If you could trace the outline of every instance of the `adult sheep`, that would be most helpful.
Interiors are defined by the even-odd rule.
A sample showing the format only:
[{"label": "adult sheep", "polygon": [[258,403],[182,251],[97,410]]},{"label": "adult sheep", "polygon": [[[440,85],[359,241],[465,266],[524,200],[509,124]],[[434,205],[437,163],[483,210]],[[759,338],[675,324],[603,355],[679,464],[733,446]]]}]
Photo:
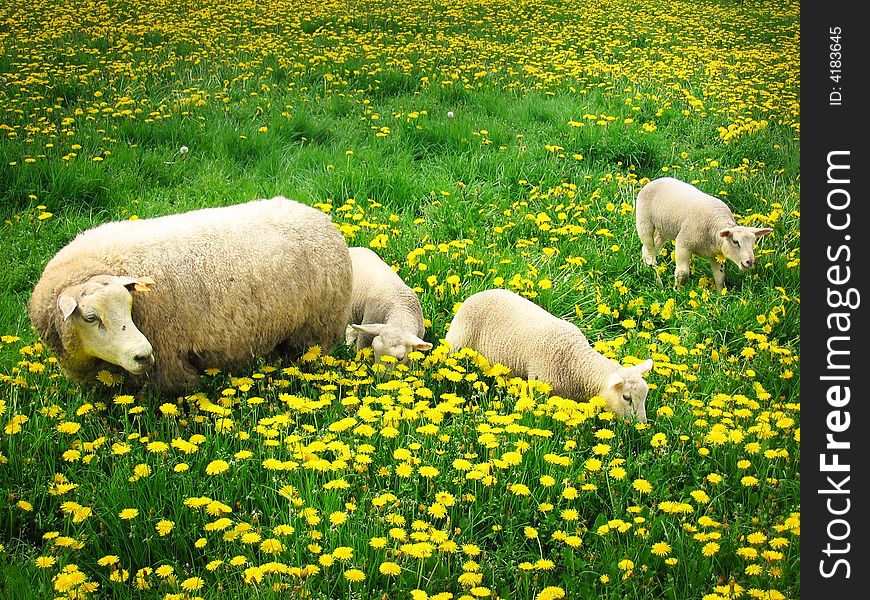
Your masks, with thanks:
[{"label": "adult sheep", "polygon": [[125,372],[125,385],[133,391],[147,385],[168,396],[192,391],[203,368],[238,369],[273,351],[300,353],[313,344],[329,348],[339,339],[347,323],[352,279],[351,263],[345,240],[326,213],[280,196],[233,205],[147,219],[110,222],[81,233],[51,259],[31,294],[29,318],[70,379],[81,384],[93,384],[99,371]]},{"label": "adult sheep", "polygon": [[725,287],[724,259],[732,260],[742,271],[755,265],[754,246],[757,237],[769,233],[773,229],[738,226],[729,207],[725,203],[690,184],[671,177],[662,177],[651,181],[642,187],[636,198],[636,229],[642,244],[642,257],[645,264],[655,267],[657,256],[664,242],[675,240],[675,287],[681,286],[688,278],[692,257],[696,255],[709,260],[717,291]]},{"label": "adult sheep", "polygon": [[470,295],[460,306],[451,322],[445,339],[453,352],[466,348],[474,350],[493,363],[499,363],[509,368],[515,376],[542,381],[549,384],[553,394],[585,402],[595,395],[603,398],[609,410],[623,417],[646,421],[645,403],[649,388],[642,375],[654,366],[651,359],[626,367],[596,351],[576,325],[553,315],[533,302],[509,290],[491,289]]},{"label": "adult sheep", "polygon": [[371,346],[376,360],[386,355],[391,356],[399,362],[404,362],[410,352],[432,349],[432,344],[421,339],[425,333],[424,319],[420,302],[416,293],[401,279],[399,275],[372,250],[362,247],[349,248],[353,267],[353,287],[349,320],[345,336],[347,345],[355,344],[358,350]]}]

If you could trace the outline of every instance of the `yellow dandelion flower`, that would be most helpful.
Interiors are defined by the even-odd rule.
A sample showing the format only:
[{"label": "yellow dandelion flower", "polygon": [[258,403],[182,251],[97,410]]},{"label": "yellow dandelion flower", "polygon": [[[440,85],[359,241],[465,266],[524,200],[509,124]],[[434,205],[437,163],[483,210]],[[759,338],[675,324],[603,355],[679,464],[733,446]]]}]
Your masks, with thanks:
[{"label": "yellow dandelion flower", "polygon": [[334,556],[330,554],[323,554],[318,559],[318,563],[324,567],[328,567],[334,564],[335,560]]},{"label": "yellow dandelion flower", "polygon": [[509,486],[509,490],[516,496],[527,496],[531,493],[528,487],[524,484],[518,483],[514,483]]},{"label": "yellow dandelion flower", "polygon": [[61,423],[56,426],[56,430],[61,433],[64,433],[69,435],[73,435],[79,432],[81,428],[81,424],[76,422],[67,421]]},{"label": "yellow dandelion flower", "polygon": [[321,356],[322,350],[320,346],[315,345],[312,346],[302,355],[301,360],[304,362],[313,362],[317,360]]},{"label": "yellow dandelion flower", "polygon": [[204,579],[197,577],[190,577],[181,582],[180,586],[184,591],[188,592],[192,592],[200,590],[204,585]]},{"label": "yellow dandelion flower", "polygon": [[155,574],[161,578],[166,579],[174,575],[174,568],[169,565],[161,565],[155,570]]},{"label": "yellow dandelion flower", "polygon": [[535,600],[558,600],[566,597],[566,592],[560,587],[552,586],[548,586],[543,589],[535,596]]},{"label": "yellow dandelion flower", "polygon": [[632,487],[637,491],[642,494],[646,494],[651,492],[653,488],[651,484],[647,480],[643,479],[637,479],[632,483]]},{"label": "yellow dandelion flower", "polygon": [[702,490],[693,490],[690,494],[695,501],[699,503],[707,503],[711,500],[708,494]]},{"label": "yellow dandelion flower", "polygon": [[436,467],[426,465],[419,468],[418,473],[423,477],[429,479],[436,477],[440,472]]},{"label": "yellow dandelion flower", "polygon": [[165,536],[169,534],[175,526],[175,522],[170,520],[162,519],[155,526],[157,533],[161,536]]},{"label": "yellow dandelion flower", "polygon": [[402,569],[396,562],[387,561],[382,563],[379,567],[379,572],[384,575],[389,576],[397,576],[401,573]]},{"label": "yellow dandelion flower", "polygon": [[767,537],[764,533],[758,532],[754,532],[750,534],[746,538],[749,543],[754,545],[761,544],[767,541]]},{"label": "yellow dandelion flower", "polygon": [[579,519],[579,514],[577,510],[573,509],[565,509],[561,511],[561,516],[564,520],[569,521],[575,521]]},{"label": "yellow dandelion flower", "polygon": [[120,519],[127,520],[131,520],[135,518],[139,515],[139,510],[135,508],[126,508],[121,511],[118,515]]},{"label": "yellow dandelion flower", "polygon": [[555,562],[549,559],[545,559],[541,558],[543,559],[539,559],[534,563],[535,569],[546,571],[551,570],[555,568]]},{"label": "yellow dandelion flower", "polygon": [[164,403],[159,406],[159,409],[162,414],[166,416],[176,416],[179,414],[179,410],[176,404],[168,403]]},{"label": "yellow dandelion flower", "polygon": [[34,562],[36,567],[40,568],[45,569],[53,567],[56,563],[56,559],[51,556],[41,556],[36,558]]},{"label": "yellow dandelion flower", "polygon": [[266,538],[260,545],[260,550],[268,554],[279,554],[285,551],[285,546],[278,540],[274,538]]},{"label": "yellow dandelion flower", "polygon": [[226,461],[218,459],[210,462],[206,467],[206,474],[212,476],[221,474],[225,472],[229,469],[229,465]]},{"label": "yellow dandelion flower", "polygon": [[590,458],[585,461],[584,466],[587,470],[595,472],[600,470],[603,464],[601,460],[594,458]]},{"label": "yellow dandelion flower", "polygon": [[702,549],[703,554],[708,557],[712,556],[718,552],[720,548],[719,544],[715,542],[708,542]]},{"label": "yellow dandelion flower", "polygon": [[657,556],[662,557],[669,555],[672,549],[670,545],[665,542],[658,542],[653,544],[651,550],[653,554]]},{"label": "yellow dandelion flower", "polygon": [[136,478],[148,477],[152,471],[150,466],[144,463],[140,463],[135,466],[133,471]]}]

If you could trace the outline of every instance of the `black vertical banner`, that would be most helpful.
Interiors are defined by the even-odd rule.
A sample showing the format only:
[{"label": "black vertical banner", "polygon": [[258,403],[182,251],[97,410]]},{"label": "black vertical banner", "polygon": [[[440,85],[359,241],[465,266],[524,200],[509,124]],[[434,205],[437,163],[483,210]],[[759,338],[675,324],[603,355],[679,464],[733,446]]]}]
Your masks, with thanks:
[{"label": "black vertical banner", "polygon": [[859,12],[863,3],[825,2],[802,2],[801,13],[801,401],[801,596],[808,599],[831,597],[841,599],[866,598],[866,562],[870,552],[867,523],[870,474],[870,420],[867,395],[861,373],[868,354],[866,318],[868,257],[867,181],[870,177],[867,158],[870,94],[867,90],[870,24]]}]

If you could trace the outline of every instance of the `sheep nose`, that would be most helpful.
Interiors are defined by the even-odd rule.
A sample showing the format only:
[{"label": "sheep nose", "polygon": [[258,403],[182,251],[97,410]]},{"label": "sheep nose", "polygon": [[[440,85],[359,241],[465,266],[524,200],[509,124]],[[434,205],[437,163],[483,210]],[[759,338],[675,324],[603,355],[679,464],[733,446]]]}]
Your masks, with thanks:
[{"label": "sheep nose", "polygon": [[133,358],[136,363],[144,369],[150,368],[154,363],[154,359],[153,354],[150,353],[146,354],[139,354],[134,356]]},{"label": "sheep nose", "polygon": [[747,268],[753,267],[755,263],[755,259],[754,258],[750,258],[745,261],[744,266]]}]

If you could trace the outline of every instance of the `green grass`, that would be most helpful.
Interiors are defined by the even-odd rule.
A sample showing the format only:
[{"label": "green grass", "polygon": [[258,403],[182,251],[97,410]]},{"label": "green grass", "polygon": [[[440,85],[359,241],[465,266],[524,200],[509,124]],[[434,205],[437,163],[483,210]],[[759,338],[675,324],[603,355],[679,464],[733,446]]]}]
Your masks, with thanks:
[{"label": "green grass", "polygon": [[[0,448],[0,597],[223,598],[551,598],[800,598],[800,126],[797,3],[586,3],[492,0],[475,5],[387,2],[289,3],[108,2],[108,14],[94,5],[40,0],[28,10],[0,7],[6,37],[0,63],[0,254]],[[434,349],[387,374],[343,344],[299,361],[260,363],[252,371],[204,375],[197,395],[168,401],[147,395],[128,400],[111,384],[81,389],[68,382],[29,326],[26,302],[47,260],[81,230],[110,220],[155,216],[282,194],[328,211],[351,245],[372,246],[419,293]],[[440,344],[458,302],[492,286],[513,289],[580,327],[601,352],[623,362],[654,358],[646,425],[618,422],[598,404],[551,398],[473,355],[449,356]],[[731,286],[717,294],[707,264],[697,259],[687,286],[674,291],[672,244],[658,260],[663,286],[642,262],[634,224],[633,201],[643,182],[664,174],[684,179],[730,203],[741,222],[775,228],[757,246],[758,267],[744,273],[726,264]]]}]

